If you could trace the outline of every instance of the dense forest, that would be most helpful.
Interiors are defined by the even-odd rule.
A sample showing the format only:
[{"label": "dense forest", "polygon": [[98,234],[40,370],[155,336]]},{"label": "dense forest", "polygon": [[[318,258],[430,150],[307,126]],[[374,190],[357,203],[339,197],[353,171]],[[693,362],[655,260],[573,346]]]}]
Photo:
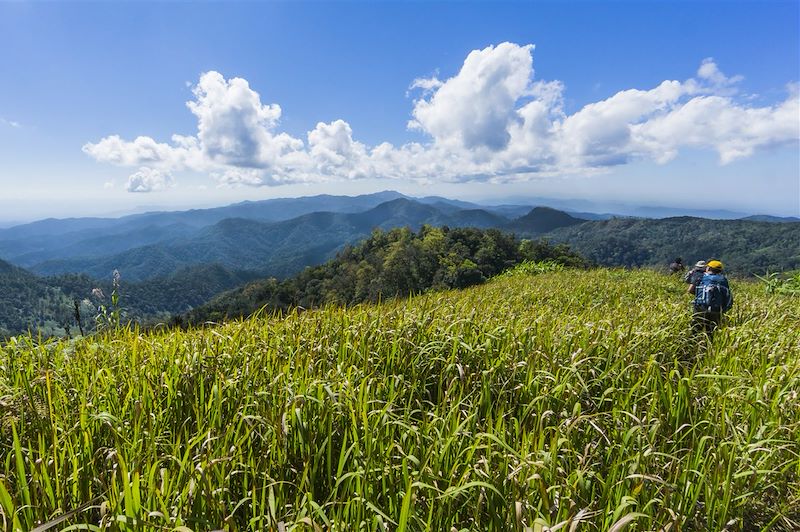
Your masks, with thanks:
[{"label": "dense forest", "polygon": [[64,325],[70,323],[73,303],[60,289],[52,286],[48,281],[22,269],[0,260],[0,338],[30,330],[35,334],[39,332],[45,336],[64,334]]},{"label": "dense forest", "polygon": [[308,268],[296,276],[282,281],[275,278],[254,282],[214,298],[211,302],[188,313],[187,321],[195,323],[248,315],[265,306],[271,311],[284,311],[293,307],[309,308],[328,304],[347,305],[418,293],[433,289],[461,288],[480,283],[525,260],[541,261],[548,260],[569,266],[586,267],[590,263],[563,244],[551,245],[544,241],[520,240],[511,234],[492,229],[433,227],[425,225],[417,233],[405,227],[388,231],[375,230],[368,239],[357,245],[347,247],[332,260],[322,265]]}]

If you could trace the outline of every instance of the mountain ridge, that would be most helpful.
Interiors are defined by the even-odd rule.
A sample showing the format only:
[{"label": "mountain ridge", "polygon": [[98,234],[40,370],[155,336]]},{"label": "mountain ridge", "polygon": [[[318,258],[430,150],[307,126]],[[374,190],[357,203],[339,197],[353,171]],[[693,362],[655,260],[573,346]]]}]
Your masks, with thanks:
[{"label": "mountain ridge", "polygon": [[[215,261],[234,269],[258,270],[280,277],[292,274],[306,266],[326,261],[344,245],[365,237],[374,229],[407,226],[417,229],[423,225],[472,225],[485,226],[487,222],[506,222],[502,217],[493,216],[481,210],[463,212],[456,219],[443,213],[435,207],[404,198],[396,198],[359,213],[313,212],[289,220],[271,223],[241,218],[227,218],[196,232],[183,241],[153,244],[126,250],[121,253],[97,257],[46,261],[30,266],[31,271],[41,275],[55,275],[70,272],[82,272],[98,278],[105,278],[114,268],[124,271],[129,279],[136,281],[167,274],[182,265],[195,265]],[[282,254],[286,259],[285,264],[279,264]]]}]

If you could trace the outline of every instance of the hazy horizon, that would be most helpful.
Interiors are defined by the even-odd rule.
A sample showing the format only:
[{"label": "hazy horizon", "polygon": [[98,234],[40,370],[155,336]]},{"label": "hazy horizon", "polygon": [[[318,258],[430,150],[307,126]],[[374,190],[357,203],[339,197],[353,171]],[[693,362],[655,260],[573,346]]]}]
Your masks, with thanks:
[{"label": "hazy horizon", "polygon": [[[598,201],[582,198],[536,197],[523,197],[471,198],[442,196],[438,194],[411,194],[389,189],[384,189],[373,192],[365,192],[364,195],[386,192],[397,192],[411,198],[421,198],[437,196],[450,200],[464,201],[481,206],[515,205],[544,206],[571,212],[583,212],[599,214],[613,214],[625,216],[648,216],[646,211],[652,209],[654,218],[664,217],[658,211],[673,211],[668,216],[701,216],[703,212],[713,212],[726,213],[732,216],[742,216],[765,215],[781,217],[798,217],[792,214],[777,214],[761,212],[751,212],[732,209],[721,209],[661,204],[638,204],[622,202]],[[22,219],[0,218],[0,229],[8,228],[48,219],[93,218],[120,218],[133,215],[157,212],[178,212],[199,209],[213,209],[250,201],[255,202],[273,199],[292,199],[322,195],[355,197],[363,194],[345,194],[311,193],[303,196],[277,196],[273,198],[253,199],[215,204],[169,205],[140,205],[128,209],[101,211],[86,213],[55,215]]]}]

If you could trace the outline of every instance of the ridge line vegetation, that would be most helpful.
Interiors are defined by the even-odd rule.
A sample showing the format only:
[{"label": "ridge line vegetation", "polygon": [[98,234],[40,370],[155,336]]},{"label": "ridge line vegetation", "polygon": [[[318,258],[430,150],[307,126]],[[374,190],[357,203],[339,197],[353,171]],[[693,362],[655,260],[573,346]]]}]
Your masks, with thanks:
[{"label": "ridge line vegetation", "polygon": [[347,246],[330,261],[322,265],[307,268],[296,276],[280,281],[274,278],[253,282],[215,297],[212,301],[188,313],[187,321],[194,324],[250,315],[263,307],[284,313],[293,308],[311,308],[328,304],[348,305],[416,294],[431,290],[463,288],[481,283],[524,261],[547,261],[564,266],[587,268],[591,264],[563,244],[552,245],[545,241],[519,240],[515,235],[491,229],[435,227],[423,225],[417,233],[406,227],[385,231],[377,229],[366,239],[354,246]]}]

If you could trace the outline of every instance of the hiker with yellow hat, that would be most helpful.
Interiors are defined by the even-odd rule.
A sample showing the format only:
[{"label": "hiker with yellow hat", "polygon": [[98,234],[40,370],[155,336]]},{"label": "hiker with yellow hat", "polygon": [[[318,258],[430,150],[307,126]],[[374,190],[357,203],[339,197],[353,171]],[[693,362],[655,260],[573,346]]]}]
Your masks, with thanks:
[{"label": "hiker with yellow hat", "polygon": [[694,295],[692,328],[694,332],[705,332],[711,336],[715,329],[720,325],[722,314],[731,308],[733,304],[733,296],[727,278],[723,275],[724,266],[721,261],[713,259],[706,262],[705,274],[699,280],[695,277],[689,287],[688,292]]}]

